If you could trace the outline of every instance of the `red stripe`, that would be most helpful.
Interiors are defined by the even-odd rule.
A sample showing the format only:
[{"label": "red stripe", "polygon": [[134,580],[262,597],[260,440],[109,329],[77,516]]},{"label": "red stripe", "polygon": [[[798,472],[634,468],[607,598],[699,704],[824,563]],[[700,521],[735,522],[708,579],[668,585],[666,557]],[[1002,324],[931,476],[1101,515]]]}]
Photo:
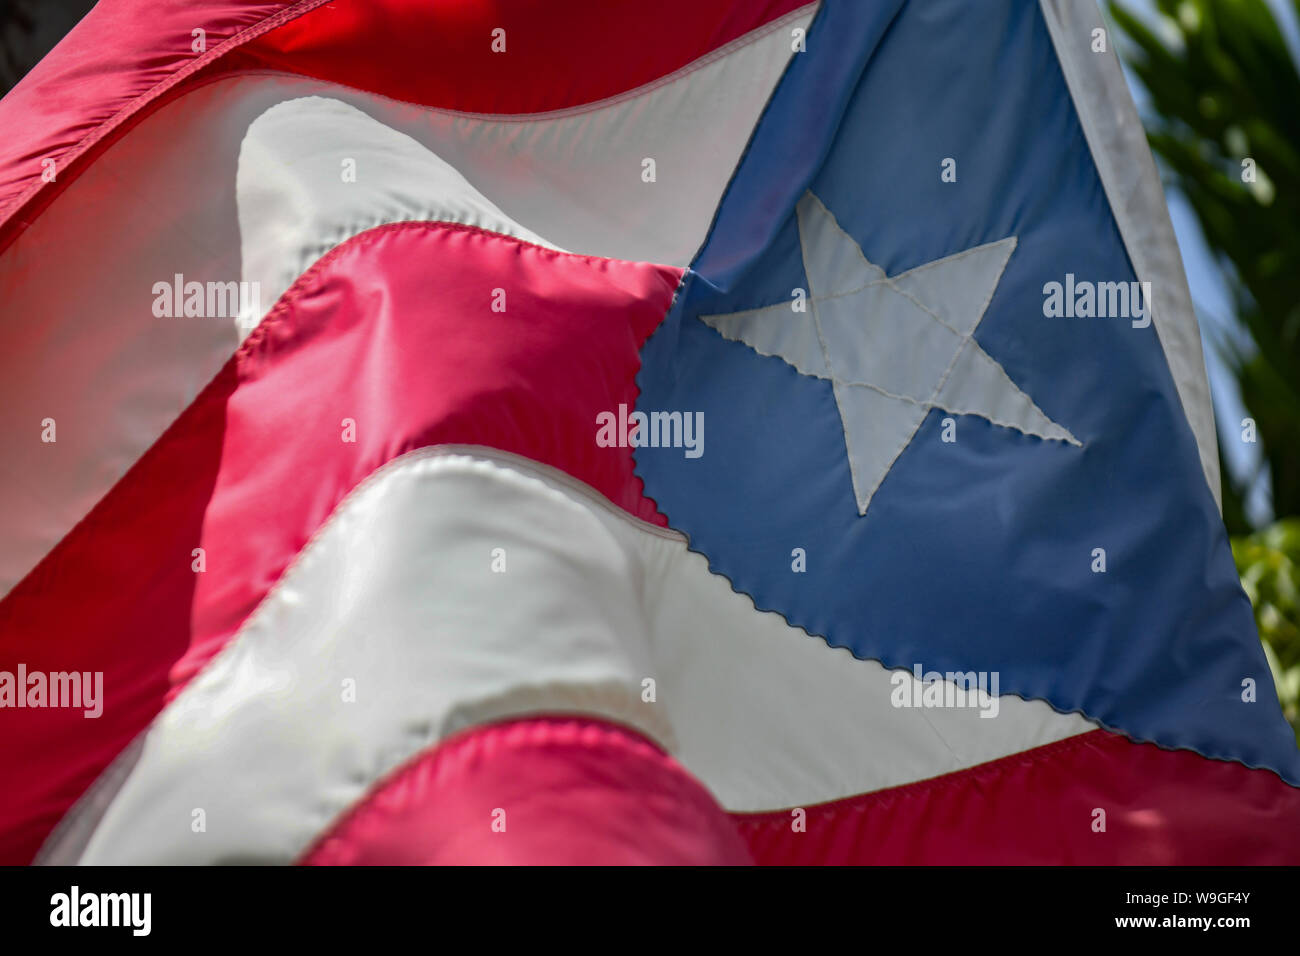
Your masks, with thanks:
[{"label": "red stripe", "polygon": [[[211,66],[256,35],[329,0],[247,2],[235,0],[103,0],[0,102],[0,194],[0,250],[75,176],[74,166],[85,162],[144,111],[178,91],[188,79]],[[47,180],[43,159],[55,159],[55,179]],[[194,30],[203,30],[204,50],[196,53]],[[26,206],[23,222],[13,217]]]},{"label": "red stripe", "polygon": [[301,862],[314,865],[539,864],[555,865],[740,864],[751,862],[729,819],[705,789],[671,758],[628,729],[589,719],[539,718],[478,727],[444,743],[411,762],[379,786],[305,853]]},{"label": "red stripe", "polygon": [[[22,768],[0,792],[0,862],[25,862],[75,798],[161,708],[171,675],[177,689],[222,647],[344,496],[373,470],[415,447],[454,443],[487,445],[559,467],[637,516],[663,523],[633,473],[631,448],[599,448],[595,441],[597,413],[635,403],[639,348],[670,305],[681,270],[558,253],[469,227],[407,222],[367,232],[338,247],[300,279],[208,388],[103,500],[0,605],[0,669],[104,671],[104,716],[87,720],[75,709],[6,710],[0,764]],[[191,572],[192,548],[206,549],[206,573]],[[356,421],[356,443],[341,441],[345,417]],[[506,312],[492,312],[493,289],[505,289]]]},{"label": "red stripe", "polygon": [[[1267,771],[1133,742],[1105,731],[1096,731],[934,779],[805,809],[804,831],[798,831],[792,811],[731,815],[729,824],[706,792],[681,767],[639,737],[599,722],[542,718],[478,728],[427,752],[380,785],[304,854],[304,862],[318,864],[737,862],[744,858],[720,833],[721,827],[742,837],[755,861],[768,865],[1062,865],[1247,865],[1300,863],[1300,792]],[[494,808],[506,809],[507,835],[492,833],[490,819]]]},{"label": "red stripe", "polygon": [[[806,3],[802,0],[664,0],[652,7],[587,0],[571,0],[562,8],[526,0],[468,3],[460,0],[269,0],[103,0],[0,103],[0,251],[102,150],[148,111],[216,73],[266,67],[337,82],[421,104],[468,111],[516,113],[573,107],[634,89],[675,71]],[[492,29],[507,28],[507,53],[491,52]],[[46,157],[56,160],[56,179],[44,179]],[[193,50],[195,29],[205,30],[203,52]]]},{"label": "red stripe", "polygon": [[[330,4],[269,33],[243,49],[245,65],[285,69],[419,104],[469,112],[518,114],[569,108],[607,98],[658,80],[773,20],[809,4],[809,0],[660,0],[652,5],[591,0],[568,0],[562,5],[513,0],[484,3],[419,0],[347,0]],[[494,30],[505,30],[505,52],[493,51]]]},{"label": "red stripe", "polygon": [[[1300,863],[1300,789],[1288,785],[1272,772],[1135,742],[1105,731],[1095,731],[934,779],[806,809],[806,832],[795,832],[791,811],[735,817],[756,862],[777,865],[841,864],[1156,865],[1271,865]],[[1093,830],[1098,810],[1104,811],[1105,832]]]}]

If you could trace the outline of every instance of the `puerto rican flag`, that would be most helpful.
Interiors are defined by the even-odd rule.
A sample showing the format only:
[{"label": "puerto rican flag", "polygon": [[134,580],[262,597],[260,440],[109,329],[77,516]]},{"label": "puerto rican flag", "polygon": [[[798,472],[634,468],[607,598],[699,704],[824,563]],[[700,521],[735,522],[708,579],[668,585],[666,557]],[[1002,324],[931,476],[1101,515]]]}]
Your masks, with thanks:
[{"label": "puerto rican flag", "polygon": [[1154,165],[1095,6],[1081,1],[661,0],[657,3],[412,0],[104,0],[0,105],[0,805],[0,863],[1300,863],[1300,752],[1281,712],[1218,512],[1216,439],[1197,328]]}]

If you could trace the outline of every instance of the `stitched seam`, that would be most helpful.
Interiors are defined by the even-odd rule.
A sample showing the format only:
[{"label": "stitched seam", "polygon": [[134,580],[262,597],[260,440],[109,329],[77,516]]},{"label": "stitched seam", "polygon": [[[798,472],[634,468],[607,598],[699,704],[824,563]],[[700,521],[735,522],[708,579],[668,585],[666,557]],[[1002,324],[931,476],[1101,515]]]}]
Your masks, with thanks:
[{"label": "stitched seam", "polygon": [[950,745],[946,737],[940,733],[928,716],[928,712],[922,707],[919,712],[922,718],[931,731],[953,760],[953,764],[952,771],[955,772],[962,768],[962,760]]},{"label": "stitched seam", "polygon": [[[359,233],[336,245],[304,271],[282,295],[234,353],[234,358],[238,360],[269,334],[270,329],[284,321],[284,314],[292,305],[291,294],[299,294],[320,278],[324,269],[338,258],[348,253],[355,247],[373,244],[390,232],[412,229],[465,232],[518,244],[543,254],[566,257],[583,261],[589,265],[621,260],[563,251],[526,240],[463,223],[420,220],[405,220],[384,224]],[[677,267],[648,264],[658,268],[676,269]]]},{"label": "stitched seam", "polygon": [[559,119],[571,116],[580,116],[596,110],[640,98],[689,75],[733,53],[759,42],[789,23],[802,18],[810,8],[817,5],[813,2],[791,11],[779,18],[762,25],[693,61],[673,72],[634,89],[584,105],[530,114],[485,114],[426,107],[431,110],[464,118],[475,118],[511,122],[523,117],[526,121],[540,119]]},{"label": "stitched seam", "polygon": [[[971,331],[962,337],[962,342],[952,360],[937,384],[931,397],[931,401],[939,394],[962,353],[970,346],[975,329],[981,322],[993,295],[1010,260],[1009,255],[1004,261],[979,310],[979,318]],[[1006,381],[1014,386],[999,363],[990,356],[990,359],[999,370]],[[1015,248],[1015,241],[1013,236],[1012,253]]]},{"label": "stitched seam", "polygon": [[[880,472],[880,476],[871,489],[866,501],[862,502],[858,487],[857,478],[853,464],[852,454],[850,448],[850,471],[859,505],[859,514],[864,516],[869,506],[871,499],[889,474],[900,456],[910,445],[924,419],[923,415],[920,420],[913,424],[905,440]],[[809,190],[806,194],[813,199],[830,219],[834,226],[851,239],[839,224],[836,218],[819,198]],[[847,420],[836,392],[836,403],[840,410],[841,418],[844,426],[846,449],[849,445]],[[870,267],[872,266],[855,240],[852,241],[863,263]],[[960,346],[944,375],[945,379],[955,363],[957,356],[961,352]],[[937,386],[930,398],[931,403],[938,393]],[[813,302],[814,316],[816,313],[815,296],[810,296]],[[834,374],[830,367],[828,358],[828,371]],[[807,273],[807,266],[805,257],[805,270]],[[820,335],[820,326],[818,330]]]},{"label": "stitched seam", "polygon": [[866,388],[876,391],[886,397],[899,400],[926,409],[939,408],[955,415],[965,415],[982,418],[995,425],[1019,431],[1045,441],[1062,441],[1082,447],[1080,442],[1039,435],[1025,431],[1021,426],[994,417],[983,411],[957,407],[950,403],[941,405],[937,402],[919,401],[909,396],[896,394],[871,383],[845,381],[840,383],[847,386]]},{"label": "stitched seam", "polygon": [[[832,379],[826,376],[801,370],[783,356],[759,348],[730,335],[714,326],[709,327],[729,341],[738,342],[745,345],[761,356],[779,359],[803,374],[848,387],[869,389],[885,397],[904,402],[922,409],[941,408],[957,415],[968,415],[985,419],[995,425],[1023,432],[1019,425],[999,419],[984,412],[949,405],[940,406],[937,402],[920,400],[907,395],[895,393],[873,383],[853,380]],[[1043,440],[1064,440],[1038,435],[1034,435]],[[766,308],[773,309],[785,309],[784,304]],[[725,318],[728,316],[708,316],[708,318]]]},{"label": "stitched seam", "polygon": [[354,246],[363,246],[377,241],[385,232],[409,229],[445,230],[472,232],[533,248],[541,253],[578,259],[597,265],[607,261],[600,257],[559,251],[512,237],[463,224],[407,221],[384,225],[356,235],[337,245],[298,277],[189,404],[182,408],[158,436],[44,555],[0,599],[0,622],[4,621],[11,606],[10,601],[29,580],[37,580],[50,572],[79,538],[77,532],[84,527],[88,530],[96,524],[101,510],[124,493],[126,479],[160,455],[168,440],[203,410],[207,402],[218,396],[227,376],[233,376],[237,386],[240,368],[262,344],[271,331],[285,321],[297,298],[318,279],[325,267]]},{"label": "stitched seam", "polygon": [[[740,343],[751,349],[761,356],[779,359],[800,373],[826,381],[835,381],[829,373],[825,375],[814,372],[806,372],[795,365],[782,355],[766,351],[743,340],[728,334],[714,326],[707,326],[727,340]],[[710,318],[725,318],[725,316],[710,316]],[[823,355],[825,358],[825,352],[823,348]]]},{"label": "stitched seam", "polygon": [[[523,477],[547,483],[526,468],[539,464],[528,459],[491,449],[485,454],[475,446],[435,445],[413,449],[380,465],[349,490],[296,552],[254,608],[244,618],[222,646],[185,679],[175,700],[169,702],[140,733],[147,734],[169,711],[173,710],[195,684],[223,661],[239,653],[251,639],[254,628],[261,624],[265,611],[283,592],[297,569],[318,556],[318,542],[351,513],[368,489],[408,467],[446,457],[469,457],[474,462],[491,459],[496,454],[513,458]],[[402,747],[402,756],[384,773],[374,776],[342,813],[365,801],[368,794],[391,773],[399,770],[420,753],[436,746],[444,739],[442,727],[435,724],[410,745]],[[610,705],[597,710],[576,710],[564,713],[632,728],[641,737],[650,738],[646,725],[630,721],[631,708],[618,712]],[[526,718],[526,711],[513,715],[504,715],[486,724]],[[318,834],[332,829],[336,816],[332,815],[314,832]],[[649,527],[661,536],[667,531],[626,515],[634,524]],[[663,717],[657,729],[672,734],[671,722]],[[660,748],[667,755],[669,736]],[[490,462],[505,470],[513,470],[496,462]],[[458,449],[476,449],[467,453]],[[314,845],[314,839],[309,839],[308,846]],[[604,693],[598,686],[594,693]]]},{"label": "stitched seam", "polygon": [[[470,458],[475,461],[487,460],[503,470],[511,471],[518,466],[522,476],[547,483],[528,472],[528,467],[539,464],[519,456],[508,466],[491,461],[492,455],[486,453],[478,446],[431,445],[416,448],[383,463],[366,475],[343,496],[297,551],[254,608],[244,618],[222,646],[179,685],[181,692],[187,690],[221,660],[233,654],[249,640],[248,633],[253,626],[260,623],[263,610],[279,596],[296,570],[304,563],[315,558],[319,540],[334,529],[343,518],[348,515],[368,489],[383,481],[391,474],[422,462],[453,456]],[[666,531],[627,514],[628,519],[638,527],[652,528],[662,537]],[[170,710],[176,703],[172,700],[163,710]],[[509,454],[487,449],[498,454]]]},{"label": "stitched seam", "polygon": [[[953,359],[941,377],[930,398],[923,404],[930,408],[936,407],[958,414],[968,414],[983,418],[995,424],[1024,431],[1021,427],[1001,422],[982,412],[965,412],[940,404],[935,401],[964,351],[972,346],[978,347],[973,338],[974,332],[981,322],[1005,272],[1007,266],[1018,245],[1018,237],[1011,238],[1011,249],[1002,264],[978,312],[979,317],[969,333],[960,333],[922,303],[895,285],[893,279],[887,276],[884,280],[894,291],[908,299],[946,328],[962,339]],[[990,355],[989,359],[1004,383],[1025,397],[1031,407],[1049,421],[1053,421],[1027,393],[1012,381],[1001,363]],[[924,269],[946,263],[1004,241],[999,239],[996,243],[987,243],[955,255],[925,264],[909,271],[915,274]],[[1076,439],[1068,429],[1058,425],[1067,435],[1067,443],[1082,447],[1082,443]],[[858,245],[858,251],[864,262],[871,265]],[[904,449],[900,449],[890,464],[891,468]],[[1042,436],[1045,440],[1061,440]],[[827,211],[834,220],[834,215]]]},{"label": "stitched seam", "polygon": [[[853,242],[854,248],[863,264],[873,270],[879,270],[882,274],[883,278],[868,284],[883,283],[897,293],[910,301],[945,328],[962,338],[966,338],[939,316],[912,296],[896,286],[891,278],[886,274],[884,269],[870,262],[866,257],[860,245],[839,223],[835,216],[816,195],[809,191],[808,195],[815,200],[837,229]],[[1001,269],[992,287],[994,290],[1001,277]],[[945,262],[947,258],[926,264],[935,265]],[[985,302],[985,307],[991,299],[992,290],[990,296]],[[979,313],[982,318],[983,310]]]},{"label": "stitched seam", "polygon": [[702,314],[697,317],[701,320],[712,319],[724,320],[735,318],[744,318],[770,314],[777,314],[790,308],[791,303],[782,301],[773,304],[735,312],[734,313]]},{"label": "stitched seam", "polygon": [[[470,759],[478,755],[484,734],[492,735],[492,747],[508,752],[535,746],[537,742],[531,738],[521,739],[511,732],[517,728],[527,731],[544,724],[549,728],[577,723],[583,725],[582,730],[594,728],[599,735],[598,746],[608,749],[613,741],[628,746],[644,759],[674,761],[671,766],[679,778],[687,779],[699,786],[662,746],[641,729],[611,718],[584,712],[547,711],[537,714],[522,714],[492,719],[434,740],[425,748],[414,753],[374,780],[358,798],[321,830],[295,858],[295,864],[310,860],[318,854],[324,854],[326,865],[334,865],[337,854],[330,852],[329,843],[342,837],[345,831],[364,820],[389,813],[388,809],[376,805],[375,800],[392,789],[417,780],[423,774],[428,778],[425,782],[432,787],[440,783],[440,772],[445,764]],[[581,747],[585,742],[577,736],[560,740],[549,738],[544,743]]]},{"label": "stitched seam", "polygon": [[[475,463],[487,462],[499,468],[531,479],[583,506],[591,508],[598,506],[609,515],[626,523],[635,531],[646,532],[663,539],[684,544],[687,537],[680,532],[652,524],[622,509],[586,483],[553,467],[516,454],[485,446],[446,443],[416,447],[380,464],[349,489],[338,501],[292,557],[262,597],[229,635],[223,645],[202,662],[173,689],[173,693],[182,693],[226,656],[247,641],[247,633],[258,621],[263,609],[278,596],[295,570],[304,562],[314,557],[316,543],[344,517],[367,490],[393,473],[423,462],[448,457],[468,458]],[[174,705],[173,701],[164,706],[164,711]],[[637,730],[645,735],[644,727]]]},{"label": "stitched seam", "polygon": [[556,120],[580,116],[642,98],[742,49],[757,43],[787,23],[801,18],[804,12],[816,5],[815,1],[765,24],[694,60],[673,72],[637,87],[585,104],[553,110],[529,113],[487,113],[455,110],[397,97],[340,81],[266,67],[244,69],[221,77],[255,75],[290,78],[343,88],[390,102],[417,108],[426,112],[451,117],[503,123],[521,123]]},{"label": "stitched seam", "polygon": [[[281,76],[338,87],[450,116],[508,122],[521,122],[577,116],[602,108],[638,98],[765,38],[771,33],[806,14],[815,2],[792,11],[708,53],[671,74],[632,90],[578,107],[532,114],[483,114],[441,109],[352,86],[292,72],[267,69],[240,70],[212,78],[216,80],[253,75]],[[325,4],[331,0],[300,0],[294,6],[283,9],[249,26],[141,93],[56,156],[61,165],[72,163],[134,116],[195,73],[210,66],[260,36]],[[22,230],[10,230],[15,214],[44,191],[48,184],[39,179],[0,208],[0,253],[4,250]],[[26,228],[32,221],[17,220],[18,225]]]},{"label": "stitched seam", "polygon": [[[891,279],[887,278],[883,281],[891,290],[909,301],[947,330],[961,339],[967,338],[940,316],[909,293],[898,287]],[[862,253],[859,246],[859,253]]]},{"label": "stitched seam", "polygon": [[[850,476],[860,514],[864,514],[866,507],[879,484],[872,488],[868,494],[866,503],[862,503],[862,494],[858,482],[858,477],[853,466],[854,456],[847,416],[841,403],[834,372],[829,356],[829,351],[822,329],[817,307],[817,301],[808,261],[808,244],[803,241],[804,224],[796,212],[800,237],[801,257],[809,287],[809,304],[814,326],[826,366],[826,370],[832,384],[832,396],[840,416],[849,466]],[[807,195],[813,195],[809,189]]]},{"label": "stitched seam", "polygon": [[[861,814],[883,800],[909,796],[920,793],[969,786],[969,778],[984,773],[997,772],[1015,764],[1039,764],[1052,757],[1096,744],[1104,746],[1112,740],[1126,739],[1103,729],[1093,729],[1002,757],[910,783],[804,807],[808,811],[829,816],[842,813]],[[789,808],[754,813],[730,812],[737,827],[753,830],[789,827]]]},{"label": "stitched seam", "polygon": [[[846,291],[819,296],[817,301],[828,301],[857,294],[878,285],[889,285],[958,335],[962,334],[952,327],[904,290],[894,285],[898,280],[914,275],[942,264],[947,264],[997,245],[1006,240],[999,240],[995,242],[986,243],[940,259],[932,261],[897,274],[873,280]],[[774,304],[726,314],[701,316],[701,318],[722,318],[755,315],[786,307],[787,303],[779,302]],[[867,261],[859,246],[859,253],[867,264],[873,269],[881,268]],[[827,210],[833,220],[835,216]]]},{"label": "stitched seam", "polygon": [[[945,257],[913,267],[892,277],[895,280],[915,275],[943,263],[950,263],[998,245],[1006,241],[1006,238],[979,245]],[[1015,237],[1007,237],[1012,239],[1015,244],[1019,240]]]}]

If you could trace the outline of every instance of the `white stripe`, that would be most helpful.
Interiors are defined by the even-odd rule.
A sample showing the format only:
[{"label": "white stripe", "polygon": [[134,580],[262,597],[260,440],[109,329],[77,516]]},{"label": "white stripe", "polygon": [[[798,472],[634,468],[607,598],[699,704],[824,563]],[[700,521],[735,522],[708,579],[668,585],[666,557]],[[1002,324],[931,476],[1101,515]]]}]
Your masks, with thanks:
[{"label": "white stripe", "polygon": [[[314,261],[351,236],[383,224],[405,221],[434,221],[467,224],[552,248],[559,248],[507,217],[457,170],[414,139],[387,126],[353,106],[336,99],[315,96],[281,102],[258,117],[250,127],[240,149],[236,192],[242,247],[242,280],[258,283],[264,308],[268,309]],[[263,318],[263,311],[240,319],[244,336]]]},{"label": "white stripe", "polygon": [[[424,218],[433,192],[406,160],[389,156],[379,170],[357,163],[357,183],[375,194],[389,193],[372,206],[336,200],[340,158],[376,153],[365,144],[378,125],[390,128],[381,135],[386,144],[399,135],[433,153],[520,227],[545,237],[545,242],[576,253],[686,267],[702,244],[715,209],[768,96],[792,55],[789,30],[812,22],[813,4],[753,32],[715,55],[640,90],[598,104],[533,116],[470,115],[417,107],[337,87],[332,89],[310,80],[284,78],[284,96],[329,95],[371,116],[374,126],[300,120],[296,131],[307,135],[297,143],[292,131],[275,132],[286,167],[279,171],[306,215],[321,224],[315,242],[331,236],[339,240],[382,222]],[[247,216],[284,225],[284,210],[266,210],[241,198],[241,227]],[[655,160],[655,182],[642,181],[644,160]],[[250,130],[250,136],[265,136],[261,121]],[[287,249],[290,262],[300,259],[300,249]],[[267,117],[272,126],[284,117]]]},{"label": "white stripe", "polygon": [[[456,213],[406,176],[387,193],[374,176],[417,169],[412,142],[450,167],[508,219],[563,249],[600,256],[686,265],[703,242],[715,208],[759,115],[791,55],[789,29],[810,23],[816,5],[809,5],[652,84],[600,103],[536,116],[480,116],[428,109],[306,78],[276,74],[241,75],[200,86],[143,119],[75,179],[0,256],[0,317],[5,347],[0,356],[0,524],[6,535],[0,554],[0,596],[4,595],[86,515],[213,377],[240,342],[234,318],[155,318],[153,285],[179,274],[200,283],[238,281],[245,260],[253,277],[273,276],[260,307],[270,310],[269,292],[284,285],[283,267],[299,268],[322,250],[384,220]],[[279,218],[294,201],[282,195],[273,221],[245,205],[237,218],[237,166],[245,196],[258,191],[250,176],[269,167],[240,149],[256,122],[279,103],[311,96],[329,97],[365,113],[401,151],[373,169],[374,152],[361,152],[356,186],[381,207],[333,202],[316,190],[302,197],[294,219]],[[357,123],[339,131],[335,166],[359,147]],[[282,170],[268,190],[303,185],[290,170]],[[41,442],[42,422],[56,419],[57,443]],[[641,181],[644,158],[656,160],[656,183]],[[303,156],[324,163],[324,139]],[[241,228],[250,231],[247,258],[241,254]]]},{"label": "white stripe", "polygon": [[[93,798],[108,807],[80,859],[87,863],[289,862],[388,771],[451,732],[508,715],[553,711],[594,713],[637,727],[672,749],[730,810],[763,810],[822,802],[946,773],[1091,729],[1085,719],[1005,695],[991,720],[975,709],[896,708],[890,671],[791,627],[778,614],[758,612],[677,535],[636,520],[571,478],[509,455],[484,449],[428,449],[402,457],[377,473],[344,502],[231,644],[156,720],[115,799]],[[47,846],[45,860],[75,860],[83,821],[64,828],[69,846]],[[207,832],[191,833],[191,813],[205,810]],[[342,701],[343,680],[356,680],[357,703]],[[493,572],[493,548],[503,548],[505,572]],[[655,702],[643,701],[644,679],[655,680]]]},{"label": "white stripe", "polygon": [[1185,414],[1195,438],[1206,482],[1221,509],[1221,492],[1216,431],[1199,329],[1161,183],[1138,115],[1125,82],[1117,56],[1109,42],[1105,53],[1091,52],[1093,30],[1106,28],[1093,0],[1040,0],[1041,8],[1096,168],[1138,280],[1151,283],[1151,315]]},{"label": "white stripe", "polygon": [[[406,457],[380,471],[351,495],[309,545],[227,649],[161,714],[147,735],[137,765],[88,844],[83,862],[286,862],[387,772],[443,737],[478,723],[529,712],[589,713],[628,723],[664,743],[672,742],[663,709],[640,702],[641,681],[652,672],[642,604],[640,555],[626,550],[592,510],[530,478],[482,461],[426,454]],[[191,833],[191,813],[203,809],[207,832]],[[505,573],[492,571],[495,548],[504,548]]]}]

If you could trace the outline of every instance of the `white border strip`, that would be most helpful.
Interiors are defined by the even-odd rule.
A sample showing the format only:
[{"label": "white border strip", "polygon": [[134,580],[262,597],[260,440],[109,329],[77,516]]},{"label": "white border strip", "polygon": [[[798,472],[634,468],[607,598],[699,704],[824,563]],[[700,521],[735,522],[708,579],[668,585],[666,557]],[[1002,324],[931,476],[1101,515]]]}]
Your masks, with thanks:
[{"label": "white border strip", "polygon": [[1108,42],[1105,54],[1091,51],[1092,31],[1107,28],[1093,0],[1040,0],[1040,6],[1096,167],[1138,279],[1151,282],[1153,320],[1189,424],[1197,442],[1204,474],[1217,506],[1222,507],[1216,431],[1198,324],[1159,176],[1112,43]]}]

